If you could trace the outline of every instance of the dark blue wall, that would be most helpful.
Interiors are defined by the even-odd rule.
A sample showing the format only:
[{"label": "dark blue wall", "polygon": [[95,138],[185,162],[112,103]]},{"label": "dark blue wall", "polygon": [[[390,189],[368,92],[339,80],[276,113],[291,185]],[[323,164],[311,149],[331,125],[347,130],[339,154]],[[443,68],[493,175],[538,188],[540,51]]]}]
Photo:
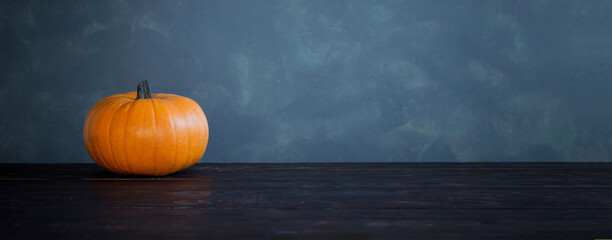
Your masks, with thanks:
[{"label": "dark blue wall", "polygon": [[202,106],[208,117],[211,133],[209,147],[201,162],[399,161],[612,161],[612,151],[612,2],[603,0],[575,1],[550,0],[510,1],[426,0],[418,1],[310,0],[154,1],[0,1],[0,162],[91,162],[83,144],[82,129],[85,115],[94,103],[106,96],[135,90],[138,80],[149,79],[154,92],[174,93],[192,98]]}]

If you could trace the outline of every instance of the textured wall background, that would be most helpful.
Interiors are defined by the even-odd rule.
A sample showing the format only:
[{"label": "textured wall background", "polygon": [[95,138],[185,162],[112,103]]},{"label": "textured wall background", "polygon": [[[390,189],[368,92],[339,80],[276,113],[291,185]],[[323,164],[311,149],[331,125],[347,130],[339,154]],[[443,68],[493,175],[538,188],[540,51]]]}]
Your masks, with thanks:
[{"label": "textured wall background", "polygon": [[189,97],[200,103],[208,117],[211,131],[210,144],[202,162],[394,161],[612,161],[612,155],[612,2],[602,0],[574,1],[552,0],[481,0],[394,1],[337,0],[127,1],[60,1],[0,1],[0,162],[91,162],[82,139],[82,126],[86,114],[94,103],[108,95],[136,90],[137,80],[149,79],[154,92],[174,93]]}]

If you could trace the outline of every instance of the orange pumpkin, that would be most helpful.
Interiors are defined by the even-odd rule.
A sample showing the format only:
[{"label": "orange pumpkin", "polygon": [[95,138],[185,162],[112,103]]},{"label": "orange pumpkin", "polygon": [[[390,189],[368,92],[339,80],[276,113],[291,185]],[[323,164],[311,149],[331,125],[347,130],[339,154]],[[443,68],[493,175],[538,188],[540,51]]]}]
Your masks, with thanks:
[{"label": "orange pumpkin", "polygon": [[207,120],[203,111],[197,103],[188,98],[172,94],[151,94],[147,80],[138,83],[137,92],[113,95],[105,98],[96,103],[89,112],[86,118],[83,131],[86,147],[93,160],[104,169],[120,174],[159,176],[167,175],[187,168],[193,165],[202,158],[208,142],[209,132]]}]

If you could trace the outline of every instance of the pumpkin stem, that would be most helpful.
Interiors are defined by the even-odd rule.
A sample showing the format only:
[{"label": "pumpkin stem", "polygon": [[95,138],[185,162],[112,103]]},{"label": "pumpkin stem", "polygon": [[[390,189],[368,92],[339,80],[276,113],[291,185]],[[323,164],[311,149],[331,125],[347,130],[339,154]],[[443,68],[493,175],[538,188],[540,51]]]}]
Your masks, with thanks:
[{"label": "pumpkin stem", "polygon": [[151,93],[149,85],[147,80],[143,80],[138,83],[137,90],[137,95],[136,100],[141,99],[146,99],[153,98]]}]

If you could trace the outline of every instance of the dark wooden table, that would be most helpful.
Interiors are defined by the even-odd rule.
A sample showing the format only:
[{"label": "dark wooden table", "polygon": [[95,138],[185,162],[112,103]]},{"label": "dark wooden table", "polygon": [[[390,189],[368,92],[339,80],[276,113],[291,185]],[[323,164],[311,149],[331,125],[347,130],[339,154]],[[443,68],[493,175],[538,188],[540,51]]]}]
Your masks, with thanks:
[{"label": "dark wooden table", "polygon": [[389,238],[414,239],[595,239],[612,238],[612,163],[307,163],[301,164],[199,164],[185,171],[162,178],[133,177],[110,174],[93,164],[0,164],[0,239],[112,239],[125,238],[167,239],[254,238],[370,239]]}]

